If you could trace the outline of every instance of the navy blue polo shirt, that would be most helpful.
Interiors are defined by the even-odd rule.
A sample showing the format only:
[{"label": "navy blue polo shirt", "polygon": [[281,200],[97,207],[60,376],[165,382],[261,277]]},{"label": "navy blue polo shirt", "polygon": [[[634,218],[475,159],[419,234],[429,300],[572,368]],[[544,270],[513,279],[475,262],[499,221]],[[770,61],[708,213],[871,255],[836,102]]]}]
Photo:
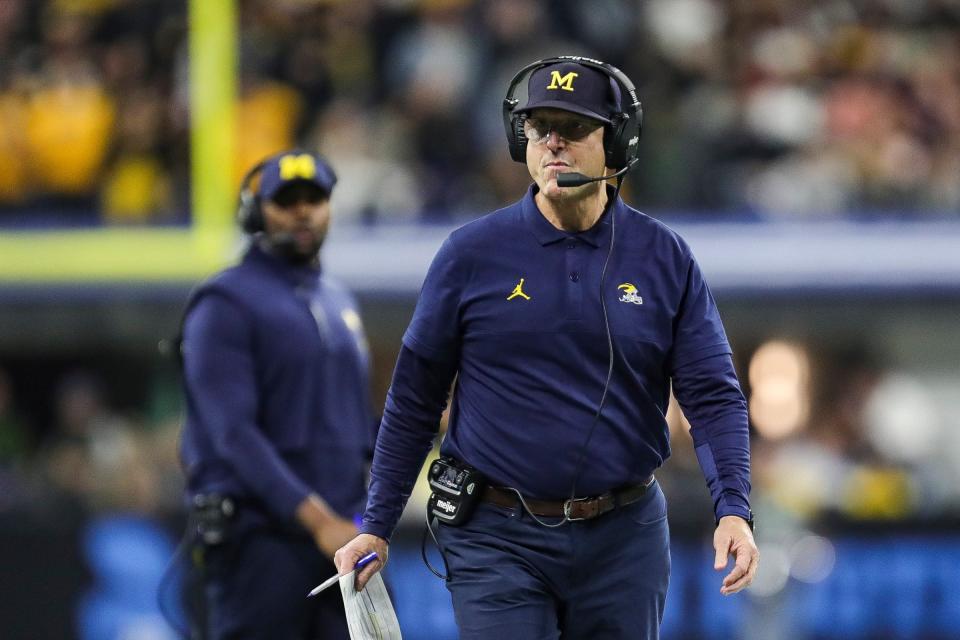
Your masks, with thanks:
[{"label": "navy blue polo shirt", "polygon": [[[617,357],[602,414],[590,440],[575,493],[585,497],[644,480],[671,454],[666,414],[672,381],[694,427],[694,440],[719,515],[749,515],[749,455],[746,407],[732,368],[730,349],[717,308],[689,247],[674,231],[616,199],[591,229],[575,234],[553,227],[536,208],[534,185],[521,201],[455,230],[439,250],[426,277],[413,318],[403,338],[406,356],[401,353],[375,455],[365,529],[380,536],[390,532],[396,514],[389,501],[402,499],[407,486],[398,474],[405,451],[400,431],[424,433],[407,414],[418,413],[417,404],[406,401],[426,379],[414,361],[445,363],[447,372],[457,374],[448,431],[441,450],[481,470],[493,484],[515,487],[532,499],[569,498],[579,460],[604,389],[609,364],[602,295]],[[612,217],[616,218],[616,239],[601,293],[601,274],[609,251]]]},{"label": "navy blue polo shirt", "polygon": [[215,492],[238,498],[248,514],[293,523],[296,507],[311,491],[319,494],[344,518],[359,514],[365,501],[366,471],[376,429],[369,402],[369,358],[355,300],[338,282],[321,274],[318,268],[294,266],[253,246],[239,265],[223,271],[200,287],[188,310],[184,326],[183,354],[186,418],[181,446],[189,494]]}]

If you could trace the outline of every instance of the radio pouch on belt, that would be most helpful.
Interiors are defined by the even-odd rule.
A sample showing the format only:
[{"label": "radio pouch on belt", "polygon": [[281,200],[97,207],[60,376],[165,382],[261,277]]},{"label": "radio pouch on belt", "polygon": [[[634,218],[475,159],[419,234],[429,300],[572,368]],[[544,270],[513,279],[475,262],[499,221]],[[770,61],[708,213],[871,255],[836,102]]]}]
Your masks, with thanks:
[{"label": "radio pouch on belt", "polygon": [[440,457],[431,464],[428,475],[429,484],[432,491],[427,504],[428,512],[437,518],[440,522],[453,526],[459,526],[468,520],[481,496],[487,482],[479,471],[452,458]]},{"label": "radio pouch on belt", "polygon": [[193,497],[189,526],[203,543],[208,546],[214,546],[223,543],[230,533],[232,521],[236,513],[236,506],[232,498],[211,493],[213,494],[198,494]]}]

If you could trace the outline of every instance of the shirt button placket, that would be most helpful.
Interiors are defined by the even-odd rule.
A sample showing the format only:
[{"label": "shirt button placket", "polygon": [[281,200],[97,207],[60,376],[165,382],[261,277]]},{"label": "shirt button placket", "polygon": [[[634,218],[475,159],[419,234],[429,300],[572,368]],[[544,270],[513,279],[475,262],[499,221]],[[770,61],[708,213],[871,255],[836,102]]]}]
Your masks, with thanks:
[{"label": "shirt button placket", "polygon": [[575,240],[571,239],[566,242],[566,261],[569,293],[568,297],[569,307],[567,310],[567,317],[574,322],[580,322],[582,319],[582,288],[579,284],[582,272],[582,266],[581,262],[584,258],[584,252],[577,250],[579,243]]}]

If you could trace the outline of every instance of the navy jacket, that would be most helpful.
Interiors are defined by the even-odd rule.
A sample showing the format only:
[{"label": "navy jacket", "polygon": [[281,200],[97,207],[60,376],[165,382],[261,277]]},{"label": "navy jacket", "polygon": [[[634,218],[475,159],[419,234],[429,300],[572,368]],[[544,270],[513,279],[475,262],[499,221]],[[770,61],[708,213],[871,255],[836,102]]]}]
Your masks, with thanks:
[{"label": "navy jacket", "polygon": [[369,402],[369,357],[355,301],[344,288],[315,268],[294,266],[252,245],[240,264],[222,272],[203,284],[192,299],[186,315],[182,346],[187,415],[180,449],[186,472],[188,494],[215,492],[232,496],[256,515],[289,524],[293,522],[296,507],[310,491],[317,493],[345,518],[356,517],[364,507],[367,467],[376,429]]}]

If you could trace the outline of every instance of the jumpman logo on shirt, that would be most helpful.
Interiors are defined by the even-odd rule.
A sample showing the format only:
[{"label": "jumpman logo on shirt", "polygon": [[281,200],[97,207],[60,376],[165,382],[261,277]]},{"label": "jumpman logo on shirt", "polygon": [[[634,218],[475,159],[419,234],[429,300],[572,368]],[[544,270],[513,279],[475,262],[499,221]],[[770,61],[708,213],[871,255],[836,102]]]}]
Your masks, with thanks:
[{"label": "jumpman logo on shirt", "polygon": [[525,279],[521,278],[518,284],[514,288],[511,294],[507,298],[508,301],[514,298],[519,296],[526,300],[530,300],[530,296],[524,293],[522,289]]}]

